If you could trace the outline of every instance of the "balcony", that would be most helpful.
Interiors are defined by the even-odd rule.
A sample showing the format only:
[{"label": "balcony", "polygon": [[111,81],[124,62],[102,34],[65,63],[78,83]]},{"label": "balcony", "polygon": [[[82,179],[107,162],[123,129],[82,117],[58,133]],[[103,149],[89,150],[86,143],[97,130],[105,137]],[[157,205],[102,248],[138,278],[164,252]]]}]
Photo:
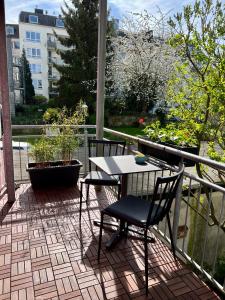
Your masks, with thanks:
[{"label": "balcony", "polygon": [[[115,200],[115,190],[106,188],[99,192],[92,188],[90,193],[91,197],[89,206],[83,206],[81,230],[79,224],[79,183],[77,188],[48,190],[34,192],[30,186],[28,175],[26,171],[26,163],[30,159],[28,155],[29,147],[23,150],[14,150],[14,168],[16,180],[21,185],[17,192],[17,201],[13,206],[4,221],[6,226],[5,235],[12,230],[12,240],[16,248],[12,258],[17,267],[16,271],[15,280],[19,280],[22,275],[33,289],[35,294],[46,298],[51,291],[52,298],[57,292],[61,298],[78,296],[84,299],[89,299],[87,295],[98,295],[99,299],[144,298],[144,274],[143,251],[142,243],[134,237],[121,244],[111,251],[105,251],[104,246],[100,265],[97,264],[97,244],[99,229],[93,225],[93,220],[99,218],[99,210]],[[218,184],[213,184],[196,176],[194,168],[185,168],[185,173],[181,201],[176,202],[172,208],[170,216],[173,229],[176,234],[176,247],[179,260],[176,264],[168,247],[170,243],[167,225],[163,223],[153,229],[153,233],[156,238],[156,243],[149,245],[149,281],[149,299],[220,299],[215,292],[204,283],[194,272],[200,274],[223,291],[223,281],[217,281],[217,262],[220,257],[223,243],[223,232],[218,224],[212,227],[209,206],[203,207],[202,202],[205,186],[210,189],[210,202],[216,202],[215,211],[221,222],[224,212],[225,189]],[[88,138],[95,138],[95,126],[82,126],[81,145],[74,153],[74,157],[82,161],[83,165],[81,176],[88,171],[88,152],[86,147]],[[149,190],[146,186],[146,174],[130,175],[128,185],[129,189],[128,193],[143,196]],[[152,173],[152,186],[157,175],[165,176],[169,174],[170,166],[159,163],[163,171]],[[125,135],[133,146],[128,146],[127,153],[132,153],[136,148],[137,138]],[[121,133],[104,128],[106,138],[108,134],[121,139],[125,136]],[[40,130],[42,126],[22,126],[13,126],[13,131],[24,129]],[[211,164],[207,165],[207,159],[200,157],[193,160],[204,160],[210,174],[216,177]],[[14,135],[12,140],[25,141],[25,136]],[[103,236],[105,242],[111,234],[110,229]],[[26,259],[19,258],[19,253],[26,253]],[[11,278],[14,287],[14,274]],[[19,237],[15,234],[20,230]],[[26,242],[31,246],[26,248]],[[31,135],[27,136],[29,142]],[[24,268],[29,265],[26,272]],[[30,271],[34,274],[32,279]],[[13,222],[9,221],[9,215]]]},{"label": "balcony", "polygon": [[[119,247],[110,252],[103,249],[100,264],[97,263],[97,244],[99,229],[93,225],[93,220],[99,217],[99,209],[115,200],[113,194],[107,190],[96,193],[93,187],[90,192],[91,197],[89,207],[84,207],[82,215],[81,228],[79,224],[79,215],[78,211],[79,195],[78,189],[68,189],[64,190],[58,189],[36,192],[32,190],[29,184],[22,184],[16,192],[16,201],[12,207],[7,206],[5,199],[1,200],[2,220],[1,239],[2,243],[1,254],[3,261],[0,267],[1,279],[4,285],[0,292],[1,299],[8,299],[11,292],[12,297],[18,294],[27,293],[31,299],[85,299],[141,299],[145,299],[143,282],[144,270],[141,242],[133,239],[123,243]],[[180,261],[175,263],[169,248],[158,238],[149,250],[150,271],[149,282],[149,299],[219,299],[217,295],[198,278],[189,267]],[[110,231],[104,231],[104,242],[111,235]]]},{"label": "balcony", "polygon": [[59,63],[58,59],[55,57],[48,57],[48,64],[54,64],[55,62],[55,64]]},{"label": "balcony", "polygon": [[48,74],[48,79],[51,81],[55,81],[59,80],[59,75],[57,74]]},{"label": "balcony", "polygon": [[50,49],[56,49],[57,48],[57,44],[56,41],[47,40],[47,48]]},{"label": "balcony", "polygon": [[49,88],[49,94],[50,98],[54,96],[60,95],[59,94],[59,93],[57,89],[55,88]]}]

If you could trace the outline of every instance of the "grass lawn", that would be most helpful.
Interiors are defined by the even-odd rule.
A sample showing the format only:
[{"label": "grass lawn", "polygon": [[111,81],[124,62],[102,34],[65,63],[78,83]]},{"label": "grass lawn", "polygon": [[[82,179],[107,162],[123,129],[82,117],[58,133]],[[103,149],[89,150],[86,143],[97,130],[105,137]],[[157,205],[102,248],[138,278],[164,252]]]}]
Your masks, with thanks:
[{"label": "grass lawn", "polygon": [[128,135],[135,136],[140,135],[144,135],[143,128],[136,127],[132,126],[126,126],[121,127],[114,127],[110,129],[112,129],[116,131],[117,131],[128,134]]}]

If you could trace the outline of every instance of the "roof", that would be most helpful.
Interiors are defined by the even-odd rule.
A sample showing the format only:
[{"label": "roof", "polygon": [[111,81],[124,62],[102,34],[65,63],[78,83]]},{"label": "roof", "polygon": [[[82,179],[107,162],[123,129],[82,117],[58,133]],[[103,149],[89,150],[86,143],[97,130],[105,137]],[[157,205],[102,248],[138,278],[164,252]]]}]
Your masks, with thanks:
[{"label": "roof", "polygon": [[9,27],[13,27],[14,29],[14,34],[7,34],[7,30],[6,33],[7,37],[14,38],[19,38],[19,25],[17,24],[6,24],[6,28]]},{"label": "roof", "polygon": [[[31,23],[29,21],[29,17],[30,15],[34,16],[38,16],[38,25],[42,25],[52,27],[54,27],[61,28],[56,26],[56,19],[57,19],[61,18],[59,17],[48,15],[43,13],[43,10],[37,9],[35,9],[35,12],[31,12],[21,11],[19,15],[19,22],[27,23]],[[34,24],[33,22],[32,24]]]}]

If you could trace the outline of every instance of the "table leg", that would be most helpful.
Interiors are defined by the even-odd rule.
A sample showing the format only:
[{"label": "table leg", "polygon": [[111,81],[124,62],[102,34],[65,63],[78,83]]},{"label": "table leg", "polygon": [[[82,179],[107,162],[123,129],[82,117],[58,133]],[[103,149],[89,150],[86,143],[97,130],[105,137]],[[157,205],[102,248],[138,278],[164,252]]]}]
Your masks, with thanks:
[{"label": "table leg", "polygon": [[[125,228],[125,223],[121,221],[118,225],[119,228],[117,230],[112,236],[108,242],[106,243],[106,247],[107,249],[111,249],[126,235]],[[127,194],[128,175],[129,174],[123,174],[121,178],[121,197],[125,197]],[[118,200],[121,201],[123,200]]]}]

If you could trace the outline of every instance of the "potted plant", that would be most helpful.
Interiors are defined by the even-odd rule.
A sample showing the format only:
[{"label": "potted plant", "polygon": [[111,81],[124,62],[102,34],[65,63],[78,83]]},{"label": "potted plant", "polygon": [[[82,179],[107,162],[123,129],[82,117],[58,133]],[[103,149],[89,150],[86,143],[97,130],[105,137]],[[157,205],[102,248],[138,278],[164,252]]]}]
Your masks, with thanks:
[{"label": "potted plant", "polygon": [[87,114],[87,110],[82,100],[80,101],[74,113],[71,114],[66,108],[63,108],[54,122],[50,127],[54,130],[51,131],[56,135],[46,136],[45,134],[31,147],[30,156],[33,158],[34,162],[28,163],[27,170],[29,174],[31,182],[33,188],[40,188],[54,186],[71,186],[76,185],[79,177],[79,172],[82,165],[80,161],[72,159],[74,151],[79,145],[79,140],[78,136],[79,130],[79,125],[84,124]]},{"label": "potted plant", "polygon": [[[199,148],[197,145],[197,141],[191,132],[184,128],[180,126],[176,126],[174,123],[168,124],[164,127],[161,127],[160,123],[161,122],[157,121],[152,124],[145,127],[144,132],[147,135],[143,138],[151,141],[183,151],[198,155],[199,153]],[[146,155],[150,155],[158,159],[165,161],[171,165],[175,165],[179,164],[180,157],[174,154],[169,153],[162,150],[156,149],[150,146],[145,145],[139,142],[138,146],[138,150]],[[184,158],[184,164],[187,166],[194,166],[195,162]]]}]

